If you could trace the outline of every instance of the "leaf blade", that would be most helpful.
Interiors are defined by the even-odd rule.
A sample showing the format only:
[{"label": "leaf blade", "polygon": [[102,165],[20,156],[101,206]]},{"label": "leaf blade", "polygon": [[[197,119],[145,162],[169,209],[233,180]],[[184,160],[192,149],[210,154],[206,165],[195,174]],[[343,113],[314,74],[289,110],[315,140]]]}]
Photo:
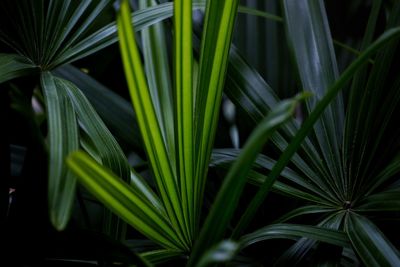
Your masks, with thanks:
[{"label": "leaf blade", "polygon": [[76,118],[73,106],[69,100],[64,87],[48,72],[44,72],[41,76],[41,86],[43,90],[46,104],[46,110],[48,119],[49,135],[49,169],[48,196],[50,216],[51,221],[57,230],[61,230],[65,228],[71,214],[75,191],[76,178],[67,170],[64,160],[67,155],[79,147],[78,140],[78,132]]},{"label": "leaf blade", "polygon": [[365,264],[371,266],[395,266],[400,264],[400,255],[396,248],[391,243],[380,231],[373,223],[366,218],[357,214],[350,212],[346,218],[345,229],[354,248]]},{"label": "leaf blade", "polygon": [[0,53],[0,83],[2,83],[12,79],[27,75],[35,72],[36,66],[26,57],[15,54],[8,54]]},{"label": "leaf blade", "polygon": [[75,173],[82,184],[99,199],[112,210],[127,222],[151,239],[161,244],[167,248],[179,249],[181,245],[177,240],[179,240],[176,235],[174,230],[170,224],[168,218],[159,212],[150,202],[135,194],[134,190],[103,166],[99,164],[85,153],[80,150],[69,155],[67,159],[67,163],[70,169]]}]

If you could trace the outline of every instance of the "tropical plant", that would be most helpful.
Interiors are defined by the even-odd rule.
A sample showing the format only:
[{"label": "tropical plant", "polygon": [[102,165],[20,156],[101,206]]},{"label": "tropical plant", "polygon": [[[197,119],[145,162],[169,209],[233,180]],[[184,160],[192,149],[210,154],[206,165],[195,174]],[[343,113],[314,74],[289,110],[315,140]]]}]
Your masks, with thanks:
[{"label": "tropical plant", "polygon": [[[277,148],[283,152],[277,163],[269,157],[260,157],[257,162],[258,168],[264,168],[271,171],[267,176],[256,169],[250,174],[252,183],[262,186],[241,218],[234,232],[234,236],[238,237],[266,196],[275,180],[281,172],[285,180],[273,185],[278,192],[307,202],[274,221],[280,223],[297,219],[301,216],[318,214],[318,219],[309,220],[320,226],[341,231],[347,235],[351,243],[351,251],[348,246],[321,260],[326,263],[345,264],[349,261],[356,265],[360,258],[364,264],[370,266],[395,266],[399,264],[399,251],[373,222],[381,223],[379,213],[393,219],[398,217],[398,147],[389,144],[398,143],[397,130],[393,129],[394,115],[398,108],[398,74],[390,75],[396,72],[397,64],[393,57],[396,55],[397,41],[381,49],[369,65],[359,68],[360,59],[368,54],[379,41],[371,45],[373,38],[376,34],[378,16],[383,8],[381,1],[373,1],[367,27],[360,48],[363,53],[339,76],[332,39],[322,1],[283,1],[284,21],[288,40],[292,50],[302,88],[312,91],[317,97],[307,102],[307,107],[304,112],[306,119],[290,144],[284,137],[278,135],[272,138]],[[316,247],[316,242],[303,237],[287,250],[275,264],[292,265],[307,257]],[[397,2],[386,19],[386,35],[399,30],[391,28],[399,25],[399,6]],[[229,157],[236,158],[237,150],[218,150],[214,155],[217,164],[227,164]],[[332,99],[324,112],[319,109],[333,91],[346,90],[350,90]],[[291,135],[296,125],[291,128],[284,126],[287,134]],[[314,122],[312,134],[306,137],[306,128],[309,132]],[[319,119],[313,116],[317,113],[321,114]],[[321,261],[320,257],[314,257],[314,260]],[[247,109],[249,115],[255,113]],[[256,103],[261,103],[256,99],[252,100]],[[262,230],[254,232],[260,234]]]},{"label": "tropical plant", "polygon": [[[398,35],[398,29],[391,30],[366,49],[371,40],[364,41],[361,55],[339,76],[323,3],[319,1],[284,1],[285,21],[289,40],[292,45],[294,57],[299,67],[299,74],[303,87],[315,92],[316,98],[307,102],[306,119],[301,128],[294,123],[284,126],[284,133],[272,135],[272,139],[279,150],[285,151],[275,165],[269,158],[263,158],[258,165],[273,169],[267,179],[253,171],[252,175],[263,184],[233,232],[233,237],[238,239],[284,167],[292,160],[293,170],[287,169],[286,175],[290,182],[278,184],[281,192],[316,203],[294,210],[277,222],[282,222],[300,215],[314,213],[327,213],[319,226],[336,230],[340,238],[331,232],[326,232],[328,242],[338,245],[335,239],[347,250],[337,252],[357,261],[352,250],[368,265],[373,260],[378,264],[395,264],[399,261],[397,250],[367,218],[357,214],[356,204],[367,191],[361,191],[359,197],[339,191],[353,188],[372,178],[354,179],[348,169],[351,161],[342,145],[342,140],[355,137],[351,134],[344,134],[346,121],[351,127],[343,102],[342,95],[338,93],[358,71],[354,80],[358,80],[360,69],[382,45]],[[152,49],[148,31],[143,34],[144,56],[149,84],[148,89],[130,27],[129,14],[123,7],[121,13],[125,12],[125,20],[119,16],[120,42],[129,86],[142,133],[146,149],[165,211],[173,229],[163,228],[165,233],[171,233],[170,240],[181,240],[182,245],[170,244],[146,227],[153,225],[160,228],[160,223],[149,222],[142,225],[136,214],[152,214],[149,218],[154,220],[155,214],[143,210],[145,205],[127,206],[132,202],[117,197],[104,181],[111,183],[112,176],[80,152],[71,157],[70,165],[87,187],[120,215],[152,239],[157,241],[169,250],[179,250],[186,253],[191,246],[199,216],[199,205],[204,189],[204,180],[210,149],[210,145],[215,127],[207,124],[208,109],[213,109],[211,116],[217,116],[216,97],[207,95],[207,84],[213,84],[214,66],[224,73],[224,69],[211,61],[208,52],[218,46],[217,36],[218,14],[210,18],[212,2],[208,5],[203,33],[198,80],[193,93],[189,90],[182,92],[183,88],[192,88],[191,68],[192,64],[191,34],[190,23],[191,8],[187,7],[186,17],[179,13],[185,5],[178,1],[174,4],[175,70],[175,93],[168,96],[169,81],[155,79],[166,70],[166,65],[156,64],[151,57],[166,48]],[[207,248],[221,240],[238,201],[242,187],[239,177],[247,176],[247,171],[240,163],[244,156],[249,166],[252,161],[245,146],[227,176],[194,245],[188,264],[196,263]],[[270,239],[276,229],[301,229],[303,236],[310,236],[316,229],[305,226],[270,225],[244,237],[240,241],[245,246],[257,240]],[[316,242],[303,238],[296,243],[279,262],[302,256],[314,246]],[[213,154],[222,163],[238,157],[237,151],[221,150]],[[230,77],[237,90],[251,79],[238,72],[236,77]],[[277,101],[272,91],[268,90],[269,104],[262,106],[261,115]],[[373,25],[379,10],[379,2],[372,9],[369,25]],[[248,75],[249,71],[237,56],[237,64],[232,66]],[[239,191],[230,190],[230,195],[224,195],[233,176]],[[348,102],[350,107],[355,106],[361,98],[350,93]],[[173,134],[168,134],[165,125],[171,125],[166,121],[174,121]],[[244,94],[236,93],[237,99],[257,103],[258,99],[239,98]],[[396,18],[390,18],[387,27],[396,26]],[[397,105],[393,103],[385,115],[392,114]],[[170,102],[174,95],[175,106],[172,112]],[[394,88],[390,100],[398,99]],[[390,192],[384,195],[396,199],[395,194]],[[242,108],[249,108],[242,102],[236,101]],[[213,30],[206,28],[213,19]],[[359,93],[363,91],[363,86],[357,85]],[[363,245],[364,240],[369,240],[370,246]],[[182,17],[189,19],[181,26]],[[379,61],[379,54],[374,63],[374,68]],[[286,140],[294,135],[294,139],[290,143]],[[377,244],[384,244],[385,249],[380,249]],[[396,209],[395,204],[387,208],[391,210]],[[298,24],[305,28],[298,32]],[[367,28],[367,36],[374,28]],[[153,43],[161,46],[155,37]],[[175,118],[168,118],[169,114],[175,114]],[[207,43],[212,43],[213,48],[208,48]],[[313,129],[313,136],[306,136]],[[168,253],[164,250],[152,253]],[[187,71],[182,75],[183,65]],[[285,237],[284,230],[279,237]],[[241,176],[235,171],[243,171]],[[183,39],[187,45],[182,47]],[[393,51],[393,47],[384,47]],[[221,76],[217,76],[215,85]],[[385,174],[383,181],[389,178]],[[231,203],[227,207],[222,203]],[[131,220],[125,216],[132,216]]]},{"label": "tropical plant", "polygon": [[[146,241],[127,241],[144,257],[138,257],[110,241],[100,246],[94,242],[100,237],[84,234],[91,242],[74,243],[71,247],[88,244],[100,251],[120,251],[117,257],[96,252],[94,258],[106,264],[121,262],[143,265],[164,262],[202,266],[232,260],[239,252],[238,262],[261,257],[250,250],[263,244],[249,246],[259,241],[273,239],[291,239],[296,241],[280,257],[270,256],[266,264],[291,265],[295,263],[348,265],[363,264],[370,266],[394,266],[399,264],[398,244],[389,227],[398,214],[398,128],[394,122],[398,106],[397,45],[400,3],[373,1],[366,31],[358,51],[332,39],[323,0],[282,1],[282,17],[239,5],[237,1],[177,1],[158,4],[152,0],[135,1],[140,9],[131,14],[128,1],[117,4],[117,22],[101,21],[100,13],[110,9],[109,1],[2,1],[0,40],[8,46],[0,56],[0,82],[12,95],[13,107],[24,116],[33,140],[27,151],[37,151],[39,160],[47,161],[46,146],[49,150],[49,178],[48,197],[51,222],[59,230],[65,229],[70,217],[75,197],[75,176],[97,198],[125,221],[152,241],[151,245]],[[288,95],[294,88],[272,89],[231,43],[237,11],[269,19],[284,28],[294,64],[300,88],[313,93],[303,108],[296,108],[297,119],[290,120],[298,102],[304,95],[280,102],[278,95]],[[116,30],[135,114],[126,101],[76,68],[66,64],[85,57],[118,41]],[[241,149],[213,149],[214,138],[220,136],[218,120],[223,91],[238,108],[239,114],[257,125],[248,137],[244,128],[237,125],[242,138],[248,139]],[[269,212],[271,202],[264,199],[271,190],[295,200],[298,207],[281,217],[273,215],[267,220],[256,214],[263,202]],[[44,163],[36,165],[29,152],[30,169],[24,166],[27,181],[43,192]],[[104,223],[105,232],[123,242],[127,237],[125,224],[109,214]],[[42,120],[31,109],[32,88],[36,87],[34,97],[46,107],[48,131],[40,128]],[[25,201],[24,214],[32,217],[36,214],[29,202],[35,196],[22,186],[17,189],[17,199]],[[339,69],[333,45],[358,56]],[[206,3],[204,25],[199,23],[192,29],[192,9],[203,8]],[[246,180],[260,187],[248,206],[242,194],[248,199]],[[124,151],[148,159],[129,167]],[[173,44],[173,69],[170,71],[169,30],[171,25]],[[271,77],[267,68],[268,78],[276,86],[293,84]],[[288,72],[287,63],[281,62],[275,73]],[[8,199],[8,184],[2,187],[2,199]],[[78,148],[86,150],[72,153],[68,158],[69,171],[64,161],[67,155]],[[102,119],[123,146],[123,151],[105,125]],[[70,251],[73,259],[80,258],[78,250]],[[78,193],[78,201],[84,214],[86,209]],[[215,186],[216,198],[206,197]],[[57,258],[71,258],[71,254],[56,254]],[[151,179],[141,172],[145,169],[151,170]],[[39,220],[29,231],[46,223]],[[172,23],[159,22],[172,16]],[[387,30],[378,39],[383,24]],[[267,139],[271,139],[266,150],[262,148]],[[88,251],[84,259],[91,259],[93,253]],[[391,217],[382,222],[380,214]],[[32,237],[22,234],[17,240]],[[248,224],[257,217],[256,226]],[[282,49],[286,43],[272,46]],[[20,148],[12,145],[13,154]],[[251,51],[257,58],[258,48]],[[318,253],[330,248],[331,253]],[[244,34],[255,37],[257,32]],[[220,177],[220,170],[228,172]],[[272,159],[282,153],[278,160]],[[205,203],[214,203],[208,208]]]}]

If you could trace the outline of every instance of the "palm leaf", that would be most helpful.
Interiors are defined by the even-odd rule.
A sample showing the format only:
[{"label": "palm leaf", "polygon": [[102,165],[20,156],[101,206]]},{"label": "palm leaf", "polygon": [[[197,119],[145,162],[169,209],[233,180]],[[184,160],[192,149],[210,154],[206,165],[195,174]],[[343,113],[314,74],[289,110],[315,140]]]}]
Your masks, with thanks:
[{"label": "palm leaf", "polygon": [[152,203],[138,194],[128,185],[103,166],[99,164],[85,153],[79,151],[71,154],[67,159],[68,165],[77,176],[80,182],[84,184],[86,188],[114,212],[149,238],[153,240],[167,248],[179,250],[184,244],[180,243],[180,239],[177,236],[165,213],[161,213],[158,209],[154,207]]},{"label": "palm leaf", "polygon": [[178,179],[180,183],[181,198],[188,232],[193,236],[195,225],[195,211],[196,204],[194,191],[196,190],[193,177],[194,173],[194,138],[193,121],[194,117],[193,110],[193,81],[192,72],[193,61],[192,38],[192,1],[184,0],[179,0],[174,2],[174,38],[175,72],[175,92],[176,96],[175,100],[176,106],[175,112],[178,162]]},{"label": "palm leaf", "polygon": [[[319,99],[323,97],[329,88],[335,81],[338,77],[338,70],[328,23],[323,1],[316,0],[310,1],[284,1],[285,20],[289,42],[292,47],[296,61],[299,74],[304,90],[309,90],[314,93],[316,97],[307,102],[308,111],[311,112],[315,107]],[[342,187],[343,183],[338,184],[338,178],[344,180],[340,148],[343,133],[344,115],[344,107],[341,93],[338,93],[323,113],[318,121],[314,124],[314,130],[320,150],[329,173],[326,179],[329,183],[329,189],[341,199],[347,198],[342,195],[345,191]],[[312,159],[317,162],[318,157]]]},{"label": "palm leaf", "polygon": [[[171,126],[174,124],[174,117],[172,103],[172,93],[173,93],[171,84],[167,48],[165,41],[166,35],[163,22],[157,23],[141,30],[142,51],[145,64],[145,71],[152,99],[163,136],[169,154],[170,156],[171,164],[175,169],[175,152],[174,127]],[[145,1],[139,1],[139,8],[143,9],[149,6],[155,6],[155,0],[147,0]]]},{"label": "palm leaf", "polygon": [[[100,159],[102,163],[127,182],[130,178],[130,167],[126,159],[124,154],[118,144],[81,91],[74,85],[72,83],[62,79],[57,79],[61,85],[65,88],[71,101],[73,104],[82,129],[86,132],[94,145]],[[111,214],[108,214],[108,221],[115,227],[106,227],[106,233],[116,236],[116,239],[125,239],[125,228],[123,224],[121,225],[118,218],[114,218]]]},{"label": "palm leaf", "polygon": [[400,263],[400,255],[396,248],[392,245],[375,225],[370,221],[364,217],[351,212],[350,212],[346,218],[346,231],[353,246],[364,263],[369,266],[398,266]]},{"label": "palm leaf", "polygon": [[142,253],[141,256],[153,264],[161,264],[169,261],[174,259],[183,257],[182,251],[177,250],[165,249],[161,249],[159,250],[155,250]]},{"label": "palm leaf", "polygon": [[225,179],[217,196],[201,231],[190,258],[190,262],[196,262],[199,258],[200,253],[216,243],[217,241],[221,240],[232,217],[237,205],[244,186],[246,182],[247,175],[263,145],[279,126],[291,118],[300,97],[281,102],[258,126],[253,132],[243,149],[240,155],[231,168]]},{"label": "palm leaf", "polygon": [[75,193],[76,178],[70,172],[66,167],[64,160],[67,155],[71,152],[79,148],[77,123],[74,108],[68,96],[65,86],[49,72],[44,72],[41,76],[41,85],[43,90],[46,103],[49,133],[49,167],[48,196],[50,214],[50,218],[54,226],[59,230],[64,229],[70,216]]},{"label": "palm leaf", "polygon": [[260,241],[277,238],[292,239],[296,239],[299,237],[304,237],[311,238],[316,240],[343,247],[347,247],[351,246],[345,233],[340,231],[314,226],[301,225],[289,224],[274,224],[262,228],[244,236],[239,241],[242,248],[246,247]]},{"label": "palm leaf", "polygon": [[37,68],[30,60],[25,57],[19,55],[13,54],[6,54],[0,53],[0,83],[6,82],[6,81],[23,76],[37,72]]},{"label": "palm leaf", "polygon": [[85,73],[71,65],[65,65],[55,70],[54,73],[59,76],[73,83],[83,92],[104,122],[120,143],[124,144],[123,148],[127,146],[133,147],[135,151],[140,152],[142,148],[142,142],[138,127],[136,123],[135,116],[132,106],[129,102]]},{"label": "palm leaf", "polygon": [[179,193],[178,182],[174,174],[166,147],[163,141],[162,133],[148,87],[140,59],[139,53],[135,41],[134,32],[131,22],[129,5],[128,1],[122,1],[121,8],[118,13],[117,19],[119,32],[121,50],[124,66],[132,100],[148,157],[152,167],[157,186],[161,194],[161,199],[166,207],[167,213],[181,240],[186,240],[182,243],[189,243],[185,230],[186,229],[181,200]]},{"label": "palm leaf", "polygon": [[302,142],[307,135],[311,130],[314,124],[329,104],[346,83],[363,64],[367,63],[370,56],[375,53],[386,44],[400,36],[400,28],[395,28],[387,31],[382,35],[373,43],[346,69],[335,83],[328,89],[326,94],[318,103],[303,124],[290,144],[281,156],[277,163],[272,170],[269,176],[249,205],[249,207],[246,211],[235,229],[234,236],[237,236],[248,224],[258,208],[263,201],[281,172],[288,163],[291,157],[301,145]]},{"label": "palm leaf", "polygon": [[195,99],[194,111],[196,115],[194,128],[196,129],[195,136],[196,148],[195,163],[194,206],[197,210],[195,212],[195,219],[198,221],[202,199],[208,167],[208,162],[210,158],[215,134],[225,78],[233,29],[239,1],[236,0],[232,1],[207,1],[204,27],[201,46],[200,63]]}]

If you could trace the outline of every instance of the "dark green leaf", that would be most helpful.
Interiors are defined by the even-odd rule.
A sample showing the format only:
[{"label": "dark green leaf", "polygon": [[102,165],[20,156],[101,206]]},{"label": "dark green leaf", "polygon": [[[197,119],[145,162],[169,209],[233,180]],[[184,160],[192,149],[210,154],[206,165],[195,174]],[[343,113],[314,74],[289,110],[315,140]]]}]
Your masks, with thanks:
[{"label": "dark green leaf", "polygon": [[400,266],[400,255],[398,251],[373,223],[366,218],[357,214],[350,212],[347,217],[345,229],[354,248],[366,266]]},{"label": "dark green leaf", "polygon": [[54,73],[73,83],[82,91],[113,134],[117,137],[118,141],[123,142],[124,145],[133,146],[136,152],[142,150],[142,143],[132,106],[128,101],[123,98],[78,69],[70,65],[67,65],[55,70]]},{"label": "dark green leaf", "polygon": [[78,135],[77,122],[74,108],[67,94],[67,90],[64,85],[59,79],[55,78],[48,72],[44,72],[41,76],[41,84],[44,94],[46,105],[46,109],[48,121],[49,147],[49,169],[48,192],[48,197],[51,223],[60,231],[65,228],[71,214],[75,193],[76,178],[68,170],[64,161],[66,156],[71,152],[78,149],[79,145],[78,140]]},{"label": "dark green leaf", "polygon": [[0,83],[16,78],[37,72],[39,71],[36,66],[26,57],[15,54],[6,54],[0,53]]},{"label": "dark green leaf", "polygon": [[192,263],[197,261],[200,253],[221,240],[232,217],[238,203],[249,172],[255,160],[263,145],[279,126],[291,118],[297,104],[301,97],[284,101],[279,104],[258,126],[253,132],[246,143],[241,153],[238,158],[232,166],[224,181],[213,205],[207,217],[194,248],[190,260]]},{"label": "dark green leaf", "polygon": [[246,227],[267,195],[276,179],[277,179],[281,172],[288,163],[293,155],[301,145],[302,142],[313,127],[313,126],[325,109],[331,102],[342,88],[350,79],[354,74],[363,64],[367,63],[370,56],[375,53],[386,44],[394,39],[398,38],[400,35],[400,28],[397,27],[386,32],[372,44],[347,68],[336,82],[330,87],[325,95],[318,103],[303,124],[290,144],[281,156],[277,163],[272,170],[269,176],[269,179],[267,179],[251,202],[236,228],[234,234],[236,237]]},{"label": "dark green leaf", "polygon": [[[289,43],[293,50],[303,89],[314,93],[316,97],[307,101],[307,106],[309,113],[313,110],[317,104],[319,99],[323,98],[329,87],[331,87],[338,78],[338,70],[324,4],[323,0],[314,0],[310,1],[306,0],[292,1],[288,0],[284,1],[285,21]],[[343,198],[343,184],[336,181],[340,180],[344,180],[344,172],[342,166],[341,153],[340,148],[342,140],[344,120],[344,107],[342,97],[340,93],[338,93],[321,115],[320,119],[314,124],[314,131],[325,163],[329,171],[329,176],[325,178],[336,194]],[[318,161],[319,157],[314,159]]]},{"label": "dark green leaf", "polygon": [[270,239],[282,238],[287,239],[296,239],[300,237],[305,237],[313,239],[335,245],[345,247],[351,246],[345,233],[340,231],[314,226],[301,225],[289,224],[274,224],[262,228],[244,236],[239,240],[242,248],[246,247],[255,243],[258,242]]}]

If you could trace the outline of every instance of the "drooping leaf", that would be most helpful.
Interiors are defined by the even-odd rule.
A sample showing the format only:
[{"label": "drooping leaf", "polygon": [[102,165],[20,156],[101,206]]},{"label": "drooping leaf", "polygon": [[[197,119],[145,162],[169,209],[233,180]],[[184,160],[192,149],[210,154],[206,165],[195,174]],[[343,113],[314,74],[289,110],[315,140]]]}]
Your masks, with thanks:
[{"label": "drooping leaf", "polygon": [[75,195],[75,189],[76,179],[72,173],[68,170],[64,161],[66,156],[71,152],[78,149],[79,145],[78,140],[78,135],[77,122],[74,108],[67,94],[66,87],[58,80],[49,72],[44,72],[41,76],[41,86],[43,90],[46,104],[46,110],[48,121],[49,149],[49,162],[48,195],[50,219],[56,229],[61,230],[65,228],[70,216]]},{"label": "drooping leaf", "polygon": [[[73,105],[79,120],[81,128],[86,132],[95,148],[102,163],[102,164],[110,169],[118,176],[125,181],[129,181],[131,174],[130,166],[129,165],[122,150],[116,141],[81,91],[76,86],[70,82],[59,78],[57,80],[65,89]],[[117,239],[123,240],[125,237],[125,226],[120,222],[118,218],[113,216],[112,214],[108,214],[106,220],[109,222],[106,225],[105,229],[108,234],[112,235]]]},{"label": "drooping leaf", "polygon": [[120,143],[122,142],[124,145],[133,146],[136,152],[142,150],[142,143],[132,106],[129,102],[88,75],[71,65],[66,65],[55,70],[54,73],[63,78],[70,81],[78,87],[83,92],[104,122]]},{"label": "drooping leaf", "polygon": [[[301,262],[311,250],[317,247],[318,243],[318,239],[314,239],[310,238],[302,237],[286,251],[279,258],[275,263],[275,264],[280,266],[295,265]],[[345,213],[346,212],[340,211],[330,215],[318,224],[317,227],[327,229],[331,229],[334,231],[340,230],[339,229],[342,224]],[[351,249],[349,246],[347,248]]]},{"label": "drooping leaf", "polygon": [[339,246],[346,247],[351,246],[345,233],[340,231],[325,228],[321,227],[304,225],[286,224],[274,224],[262,228],[244,236],[240,239],[240,243],[242,248],[246,247],[260,241],[277,238],[296,239],[300,237],[305,237],[328,243]]},{"label": "drooping leaf", "polygon": [[400,265],[400,255],[398,250],[393,245],[371,221],[364,217],[351,212],[349,212],[346,220],[345,229],[354,248],[366,266],[396,266]]},{"label": "drooping leaf", "polygon": [[282,223],[299,216],[311,214],[322,213],[334,212],[336,210],[332,207],[326,207],[318,205],[304,205],[287,213],[275,221],[277,223]]}]

